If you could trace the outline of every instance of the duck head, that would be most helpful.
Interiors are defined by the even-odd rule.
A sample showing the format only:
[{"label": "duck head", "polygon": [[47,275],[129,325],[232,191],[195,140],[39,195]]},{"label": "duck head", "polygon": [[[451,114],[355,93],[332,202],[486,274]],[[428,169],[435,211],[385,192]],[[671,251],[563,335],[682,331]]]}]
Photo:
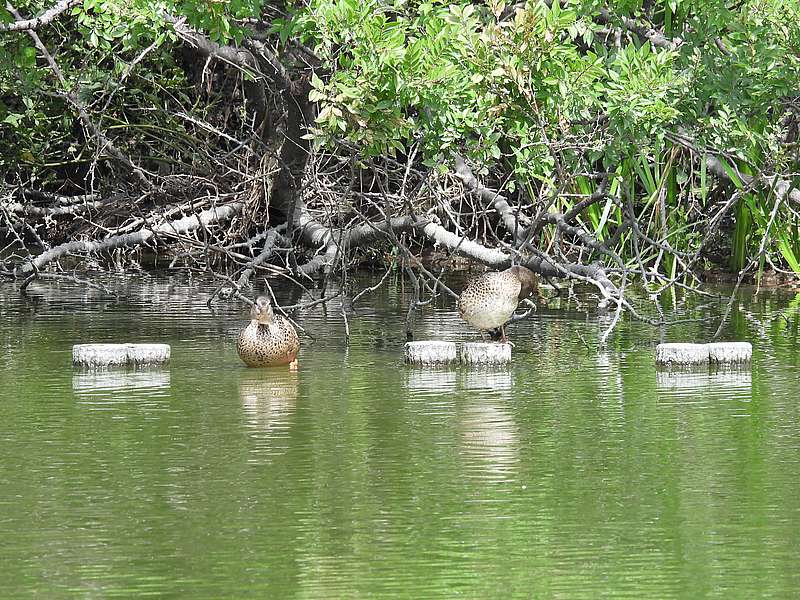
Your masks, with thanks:
[{"label": "duck head", "polygon": [[512,266],[509,269],[519,281],[521,286],[519,297],[520,300],[528,297],[538,290],[538,278],[536,274],[528,268],[521,266]]},{"label": "duck head", "polygon": [[259,324],[269,325],[273,322],[274,315],[270,300],[264,296],[259,296],[253,305],[250,312],[251,319]]}]

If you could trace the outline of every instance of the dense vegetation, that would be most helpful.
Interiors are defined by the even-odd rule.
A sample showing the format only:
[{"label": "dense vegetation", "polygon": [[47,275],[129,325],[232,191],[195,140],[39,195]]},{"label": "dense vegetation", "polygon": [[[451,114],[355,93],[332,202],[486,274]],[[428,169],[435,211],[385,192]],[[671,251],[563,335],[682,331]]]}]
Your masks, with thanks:
[{"label": "dense vegetation", "polygon": [[15,251],[5,266],[7,276],[43,276],[46,265],[71,253],[180,243],[179,265],[208,266],[221,256],[240,265],[234,284],[244,286],[258,269],[279,270],[300,276],[395,252],[412,278],[433,276],[414,256],[430,245],[497,267],[519,260],[546,275],[589,279],[609,299],[625,306],[626,284],[632,277],[657,293],[676,285],[689,285],[710,268],[760,278],[765,271],[800,273],[798,128],[800,116],[800,4],[778,0],[571,0],[506,3],[330,0],[265,3],[250,0],[163,2],[144,0],[62,0],[53,6],[36,0],[0,9],[0,232]]}]

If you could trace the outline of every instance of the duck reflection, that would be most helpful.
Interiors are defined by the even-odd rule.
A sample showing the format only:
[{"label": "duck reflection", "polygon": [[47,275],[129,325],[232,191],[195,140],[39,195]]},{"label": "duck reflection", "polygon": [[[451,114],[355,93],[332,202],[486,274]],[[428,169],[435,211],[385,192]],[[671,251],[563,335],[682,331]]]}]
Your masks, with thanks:
[{"label": "duck reflection", "polygon": [[476,477],[493,482],[500,482],[513,479],[519,460],[519,431],[513,415],[506,403],[511,401],[513,380],[510,371],[485,371],[475,370],[463,373],[460,383],[462,389],[469,392],[460,414],[460,427],[462,434],[463,455],[468,467]]},{"label": "duck reflection", "polygon": [[504,407],[487,403],[481,403],[466,407],[461,422],[463,434],[464,456],[469,462],[472,469],[482,478],[490,481],[497,482],[513,479],[519,458],[519,439],[517,427],[510,412]]},{"label": "duck reflection", "polygon": [[256,370],[242,369],[239,381],[239,394],[247,424],[255,432],[276,435],[287,430],[290,424],[290,419],[294,412],[298,393],[298,372],[281,369],[262,369]]}]

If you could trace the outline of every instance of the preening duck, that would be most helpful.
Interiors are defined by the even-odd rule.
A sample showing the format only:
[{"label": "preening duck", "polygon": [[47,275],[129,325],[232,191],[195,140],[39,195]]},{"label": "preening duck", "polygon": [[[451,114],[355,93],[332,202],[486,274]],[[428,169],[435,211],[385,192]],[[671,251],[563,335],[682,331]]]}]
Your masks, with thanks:
[{"label": "preening duck", "polygon": [[512,317],[519,303],[538,289],[537,277],[530,269],[520,266],[513,266],[501,272],[488,272],[471,281],[463,291],[458,302],[459,313],[466,322],[483,332],[500,328],[501,340],[506,342],[505,325]]}]

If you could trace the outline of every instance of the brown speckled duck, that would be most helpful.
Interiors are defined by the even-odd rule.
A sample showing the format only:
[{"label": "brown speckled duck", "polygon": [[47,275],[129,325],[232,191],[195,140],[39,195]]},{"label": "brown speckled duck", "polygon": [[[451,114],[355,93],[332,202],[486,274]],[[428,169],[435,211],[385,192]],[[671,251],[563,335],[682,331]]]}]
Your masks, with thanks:
[{"label": "brown speckled duck", "polygon": [[296,366],[296,356],[299,350],[300,342],[297,334],[291,322],[283,316],[275,314],[268,298],[260,296],[256,300],[251,310],[251,323],[241,331],[238,338],[237,347],[238,354],[244,363],[250,367],[263,367],[283,365]]},{"label": "brown speckled duck", "polygon": [[511,318],[520,302],[537,290],[537,276],[528,268],[520,266],[513,266],[501,272],[488,272],[470,282],[461,294],[458,304],[459,313],[466,322],[483,332],[500,328],[501,341],[506,341],[505,325]]}]

